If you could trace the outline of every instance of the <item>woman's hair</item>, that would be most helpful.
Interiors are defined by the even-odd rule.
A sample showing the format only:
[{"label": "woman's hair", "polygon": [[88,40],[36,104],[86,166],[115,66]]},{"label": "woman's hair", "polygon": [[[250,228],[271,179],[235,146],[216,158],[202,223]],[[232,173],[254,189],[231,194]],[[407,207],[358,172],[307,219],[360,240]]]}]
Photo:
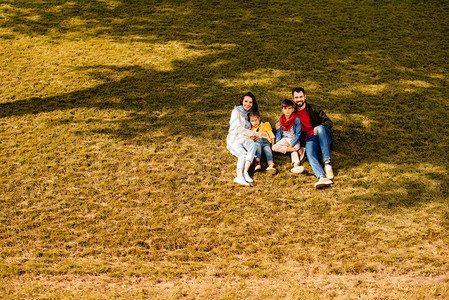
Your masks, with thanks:
[{"label": "woman's hair", "polygon": [[248,96],[252,98],[253,102],[252,111],[257,113],[257,114],[259,113],[258,106],[255,96],[250,92],[245,93],[241,98],[240,103],[241,104],[243,104],[243,100],[245,96]]}]

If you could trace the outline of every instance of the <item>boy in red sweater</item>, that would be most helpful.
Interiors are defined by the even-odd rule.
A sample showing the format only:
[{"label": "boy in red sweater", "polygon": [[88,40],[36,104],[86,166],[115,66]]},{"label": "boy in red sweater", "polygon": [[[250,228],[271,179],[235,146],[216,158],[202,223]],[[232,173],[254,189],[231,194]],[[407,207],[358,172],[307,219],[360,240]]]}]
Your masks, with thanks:
[{"label": "boy in red sweater", "polygon": [[296,173],[301,173],[304,171],[304,167],[300,165],[300,157],[298,153],[300,149],[301,129],[301,122],[299,118],[294,114],[294,104],[291,100],[285,99],[282,102],[282,111],[283,115],[281,115],[280,120],[280,128],[277,130],[275,143],[272,148],[275,152],[285,153],[289,152],[291,153],[292,167],[291,172]]}]

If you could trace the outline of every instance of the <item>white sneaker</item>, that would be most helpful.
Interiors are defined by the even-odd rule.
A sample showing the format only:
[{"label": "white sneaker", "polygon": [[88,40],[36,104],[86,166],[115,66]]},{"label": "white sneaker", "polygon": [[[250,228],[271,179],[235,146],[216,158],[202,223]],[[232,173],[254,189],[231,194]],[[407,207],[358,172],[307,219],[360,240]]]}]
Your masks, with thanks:
[{"label": "white sneaker", "polygon": [[302,173],[304,171],[304,167],[302,166],[296,166],[297,167],[293,167],[291,170],[291,172],[298,174]]},{"label": "white sneaker", "polygon": [[235,177],[233,181],[236,183],[243,185],[249,186],[251,185],[247,182],[246,182],[244,178],[240,176],[236,176],[238,177]]},{"label": "white sneaker", "polygon": [[254,182],[254,181],[250,176],[248,172],[244,172],[243,175],[245,181],[249,183]]}]

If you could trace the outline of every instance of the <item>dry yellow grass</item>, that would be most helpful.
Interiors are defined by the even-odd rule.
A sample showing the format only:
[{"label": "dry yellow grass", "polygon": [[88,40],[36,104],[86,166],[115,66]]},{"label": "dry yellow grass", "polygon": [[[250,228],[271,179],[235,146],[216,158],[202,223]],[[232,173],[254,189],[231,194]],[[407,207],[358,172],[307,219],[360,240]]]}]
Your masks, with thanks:
[{"label": "dry yellow grass", "polygon": [[[9,299],[97,298],[316,299],[446,299],[449,295],[449,243],[448,106],[447,24],[448,6],[444,1],[347,2],[335,1],[210,2],[202,1],[48,1],[4,1],[0,6],[0,77],[0,296]],[[273,124],[280,114],[279,103],[295,85],[305,86],[309,100],[322,106],[335,123],[333,153],[336,183],[331,189],[313,190],[315,179],[307,162],[305,175],[290,174],[287,156],[274,156],[280,172],[276,177],[258,172],[252,189],[233,185],[236,159],[226,150],[225,143],[230,112],[242,93],[250,90],[256,94],[264,120]]]},{"label": "dry yellow grass", "polygon": [[326,276],[309,274],[299,271],[295,276],[271,276],[267,278],[218,277],[205,274],[197,278],[181,278],[169,281],[135,277],[114,278],[109,276],[56,276],[22,277],[2,282],[2,291],[7,293],[13,299],[20,299],[36,297],[43,298],[122,299],[226,299],[358,299],[445,299],[449,294],[446,276],[426,277],[414,275],[407,275],[395,276],[391,274],[333,275]]}]

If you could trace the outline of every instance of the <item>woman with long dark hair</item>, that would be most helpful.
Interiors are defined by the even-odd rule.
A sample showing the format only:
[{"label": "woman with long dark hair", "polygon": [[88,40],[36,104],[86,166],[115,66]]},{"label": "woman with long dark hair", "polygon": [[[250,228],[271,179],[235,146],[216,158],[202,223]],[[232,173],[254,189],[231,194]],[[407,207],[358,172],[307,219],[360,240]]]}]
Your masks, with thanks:
[{"label": "woman with long dark hair", "polygon": [[256,148],[255,142],[251,138],[252,136],[261,137],[269,136],[264,132],[257,132],[250,130],[251,126],[248,115],[252,111],[258,113],[258,105],[255,97],[250,91],[241,97],[240,104],[239,106],[235,106],[231,114],[229,132],[227,136],[227,148],[232,154],[238,158],[237,165],[237,175],[233,181],[236,183],[248,186],[254,181],[249,175],[248,171],[254,159]]}]

